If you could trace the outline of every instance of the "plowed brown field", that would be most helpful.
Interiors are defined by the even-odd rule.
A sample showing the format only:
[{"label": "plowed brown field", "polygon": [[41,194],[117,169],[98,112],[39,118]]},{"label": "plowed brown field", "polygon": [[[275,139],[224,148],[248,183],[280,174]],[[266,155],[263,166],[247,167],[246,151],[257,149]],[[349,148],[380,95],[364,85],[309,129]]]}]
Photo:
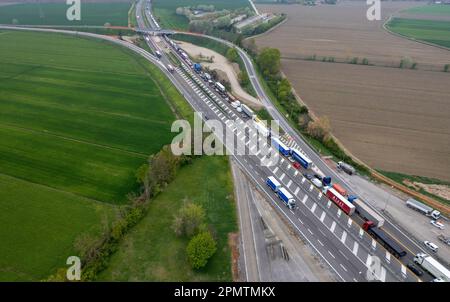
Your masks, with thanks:
[{"label": "plowed brown field", "polygon": [[[445,61],[450,62],[450,52],[390,35],[377,25],[364,25],[365,12],[355,3],[344,3],[337,6],[308,7],[292,5],[280,6],[258,6],[264,10],[288,12],[288,21],[273,31],[256,39],[258,47],[267,46],[280,48],[282,55],[282,70],[291,81],[297,92],[315,114],[329,116],[333,133],[353,154],[373,167],[378,169],[450,180],[450,73],[422,70],[410,70],[386,67],[356,65],[341,63],[326,63],[294,59],[301,55],[314,53],[345,58],[354,56],[375,58],[381,62],[399,61],[402,56],[408,55],[428,64],[441,64]],[[384,15],[388,5],[393,13],[400,8],[414,5],[410,3],[392,3],[382,2]]]}]

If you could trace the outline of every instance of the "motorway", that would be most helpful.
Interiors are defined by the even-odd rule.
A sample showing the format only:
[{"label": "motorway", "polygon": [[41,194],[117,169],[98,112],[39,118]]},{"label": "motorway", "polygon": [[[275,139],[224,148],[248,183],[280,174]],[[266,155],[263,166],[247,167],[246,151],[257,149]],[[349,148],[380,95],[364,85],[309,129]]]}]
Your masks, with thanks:
[{"label": "motorway", "polygon": [[[210,120],[219,121],[223,128],[231,130],[233,142],[241,142],[247,152],[243,155],[237,155],[238,144],[229,142],[228,138],[224,141],[220,132],[214,127],[214,131],[230,152],[242,169],[254,183],[255,185],[290,223],[293,228],[299,233],[329,266],[341,281],[364,281],[377,279],[383,281],[418,281],[417,277],[408,270],[405,265],[392,256],[367,233],[360,228],[359,223],[346,215],[303,177],[301,172],[292,167],[291,159],[280,157],[278,161],[268,157],[260,152],[258,146],[267,144],[267,139],[261,136],[246,116],[233,108],[198,76],[169,45],[164,38],[148,37],[147,43],[152,50],[160,50],[163,56],[159,59],[131,43],[101,35],[63,30],[15,28],[10,26],[0,26],[0,28],[54,32],[91,37],[106,40],[126,47],[144,57],[159,68],[163,72],[186,99],[196,112],[200,112]],[[282,129],[292,138],[285,143],[297,146],[304,151],[324,174],[340,179],[338,175],[328,167],[304,140],[291,128],[289,124],[270,102],[259,82],[251,60],[243,50],[238,49],[244,60],[250,78],[258,95],[273,118],[278,120]],[[297,199],[297,205],[293,211],[285,207],[265,183],[266,178],[273,175]],[[151,7],[147,1],[148,9],[143,9],[143,1],[139,1],[136,7],[137,20],[141,29],[147,28],[144,17],[152,28],[157,28],[151,17]],[[171,52],[181,63],[175,69],[174,73],[169,72],[165,66],[173,63],[166,52]],[[375,255],[380,260],[380,264],[372,273],[368,273]],[[414,243],[401,240],[416,253],[419,249]],[[269,148],[272,155],[279,155],[275,149]],[[396,232],[394,226],[391,232]],[[342,184],[347,185],[343,180]]]},{"label": "motorway", "polygon": [[[394,258],[381,246],[359,227],[360,221],[356,222],[344,214],[316,189],[296,170],[292,166],[290,161],[284,158],[274,167],[266,167],[260,164],[264,157],[259,154],[251,154],[245,156],[236,156],[259,186],[286,216],[296,228],[310,243],[332,267],[342,280],[351,281],[361,281],[366,280],[367,268],[370,264],[373,256],[378,256],[382,263],[377,276],[381,281],[414,281],[418,280],[404,265]],[[254,146],[250,138],[257,135],[257,131],[245,123],[246,119],[243,115],[236,112],[214,90],[209,88],[186,64],[181,63],[181,68],[176,69],[176,76],[181,77],[180,85],[184,85],[198,106],[202,109],[201,112],[222,122],[225,127],[238,128],[235,132],[238,139],[243,140],[248,147],[251,153]],[[253,84],[258,95],[274,118],[279,119],[281,127],[291,133],[294,139],[297,134],[270,102],[259,82],[251,60],[243,50],[238,49],[243,58]],[[265,184],[265,179],[272,174],[300,201],[295,212],[283,207]],[[150,5],[148,1],[144,10],[142,1],[137,4],[137,19],[141,30],[145,29],[145,17],[153,30],[160,28],[152,18]],[[316,153],[298,137],[299,146],[316,164],[320,165],[319,170],[329,171],[328,175],[335,175]],[[157,43],[152,36],[147,36],[149,45],[152,49],[159,49],[163,54],[172,47],[163,39]],[[160,60],[165,64],[174,64],[164,55]],[[176,56],[180,62],[184,62],[176,51],[171,50],[172,54]],[[216,38],[212,38],[232,46],[231,42],[226,42]],[[248,128],[248,132],[244,131],[244,127]]]}]

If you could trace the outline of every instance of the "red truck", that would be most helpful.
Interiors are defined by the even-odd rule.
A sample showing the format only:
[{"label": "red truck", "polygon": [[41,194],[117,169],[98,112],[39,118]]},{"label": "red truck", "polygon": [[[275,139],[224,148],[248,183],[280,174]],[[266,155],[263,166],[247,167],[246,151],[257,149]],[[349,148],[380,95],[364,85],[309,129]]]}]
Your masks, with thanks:
[{"label": "red truck", "polygon": [[347,191],[338,184],[336,183],[335,182],[332,186],[337,192],[343,196],[346,196],[347,195]]},{"label": "red truck", "polygon": [[351,203],[344,197],[338,192],[333,188],[327,188],[325,194],[328,198],[332,201],[343,211],[348,215],[350,216],[354,213],[355,209],[355,206]]}]

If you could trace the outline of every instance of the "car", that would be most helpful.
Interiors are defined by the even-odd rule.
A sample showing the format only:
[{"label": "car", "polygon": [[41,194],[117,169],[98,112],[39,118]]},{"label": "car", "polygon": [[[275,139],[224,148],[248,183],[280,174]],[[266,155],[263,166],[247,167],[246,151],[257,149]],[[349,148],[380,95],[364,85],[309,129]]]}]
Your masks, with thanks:
[{"label": "car", "polygon": [[303,174],[303,175],[306,179],[311,180],[313,177],[313,175],[306,173]]},{"label": "car", "polygon": [[236,108],[237,112],[240,112],[238,113],[242,112],[242,108],[240,106]]},{"label": "car", "polygon": [[324,179],[323,178],[323,177],[317,174],[314,174],[314,177],[320,180]]},{"label": "car", "polygon": [[407,266],[412,272],[418,276],[422,276],[423,275],[423,271],[419,269],[416,265],[411,262],[407,264]]},{"label": "car", "polygon": [[322,188],[322,182],[318,179],[314,177],[314,178],[311,179],[312,184],[318,188],[320,188],[318,189]]},{"label": "car", "polygon": [[235,102],[233,102],[232,101],[231,106],[236,109],[238,106],[239,105]]},{"label": "car", "polygon": [[431,220],[430,223],[434,226],[442,230],[444,230],[444,225],[441,223],[435,220]]},{"label": "car", "polygon": [[301,168],[301,166],[298,162],[294,162],[293,165],[294,168],[299,169]]},{"label": "car", "polygon": [[439,248],[437,245],[429,241],[425,241],[423,242],[426,247],[435,253],[437,253]]}]

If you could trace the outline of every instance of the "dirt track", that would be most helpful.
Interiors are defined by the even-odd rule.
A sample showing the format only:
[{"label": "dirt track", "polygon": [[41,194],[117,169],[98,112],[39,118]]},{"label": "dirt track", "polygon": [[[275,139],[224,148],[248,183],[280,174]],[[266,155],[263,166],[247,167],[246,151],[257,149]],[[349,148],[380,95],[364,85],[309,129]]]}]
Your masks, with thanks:
[{"label": "dirt track", "polygon": [[[314,53],[345,58],[355,56],[373,58],[385,63],[400,61],[402,56],[407,55],[424,64],[442,66],[443,62],[450,62],[450,52],[390,35],[374,24],[365,24],[365,1],[362,8],[360,3],[346,3],[335,6],[309,7],[293,5],[268,6],[260,4],[259,9],[287,12],[289,20],[269,34],[256,39],[258,47],[269,46],[280,48],[282,55],[282,70],[291,81],[295,90],[316,115],[329,115],[333,132],[353,154],[375,168],[450,180],[450,73],[421,70],[408,70],[396,68],[318,62],[285,58],[290,57],[297,58],[303,55]],[[418,3],[382,2],[384,18],[388,16],[387,11],[393,12],[401,7],[407,7]]]}]

